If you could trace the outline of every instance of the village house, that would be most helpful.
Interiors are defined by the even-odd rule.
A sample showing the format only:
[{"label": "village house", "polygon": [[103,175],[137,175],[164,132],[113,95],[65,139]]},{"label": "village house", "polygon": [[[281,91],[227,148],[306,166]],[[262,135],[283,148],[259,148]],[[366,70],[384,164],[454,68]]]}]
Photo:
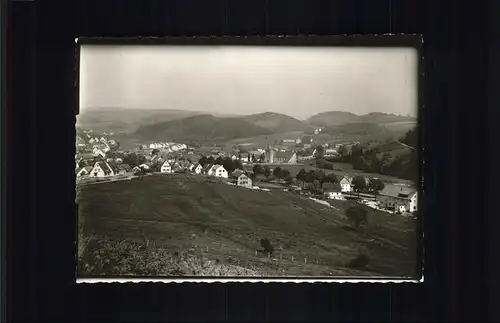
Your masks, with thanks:
[{"label": "village house", "polygon": [[89,175],[91,177],[95,177],[102,178],[107,177],[114,176],[114,172],[110,165],[106,162],[97,162],[92,169]]},{"label": "village house", "polygon": [[235,170],[231,175],[231,182],[237,185],[238,186],[249,188],[252,188],[252,180],[241,170]]},{"label": "village house", "polygon": [[95,156],[101,156],[103,159],[106,155],[105,152],[99,148],[98,147],[94,147],[92,153]]},{"label": "village house", "polygon": [[76,176],[78,177],[87,176],[92,171],[93,167],[89,166],[85,166],[81,168],[78,168],[76,171]]},{"label": "village house", "polygon": [[210,169],[211,169],[213,165],[211,164],[207,164],[203,166],[201,172],[201,174],[207,174],[207,176]]},{"label": "village house", "polygon": [[282,164],[293,164],[297,163],[297,156],[295,152],[289,151],[279,151],[274,154],[273,162],[275,163]]},{"label": "village house", "polygon": [[201,164],[197,163],[195,163],[195,166],[193,168],[193,172],[197,174],[201,174],[203,168]]},{"label": "village house", "polygon": [[168,160],[164,162],[161,167],[160,172],[163,173],[173,173],[172,166],[171,168],[171,164]]},{"label": "village house", "polygon": [[131,171],[135,174],[144,171],[138,166],[134,166],[136,167],[133,167]]},{"label": "village house", "polygon": [[411,188],[400,185],[386,184],[383,190],[379,192],[378,197],[379,207],[393,209],[402,213],[405,212],[412,212],[417,211],[418,203],[418,193],[416,189]]},{"label": "village house", "polygon": [[228,174],[225,168],[221,165],[213,165],[208,172],[208,175],[211,176],[219,177],[224,178],[228,178]]},{"label": "village house", "polygon": [[323,187],[324,196],[329,199],[343,200],[342,192],[341,187],[339,183],[325,183],[324,182]]},{"label": "village house", "polygon": [[150,169],[150,165],[149,165],[145,163],[138,166],[143,170],[148,170]]},{"label": "village house", "polygon": [[341,192],[352,192],[353,189],[352,184],[352,178],[348,176],[344,176],[340,182],[341,190]]},{"label": "village house", "polygon": [[245,153],[240,153],[239,157],[241,162],[244,163],[251,162],[250,158],[250,154],[247,152],[243,152]]}]

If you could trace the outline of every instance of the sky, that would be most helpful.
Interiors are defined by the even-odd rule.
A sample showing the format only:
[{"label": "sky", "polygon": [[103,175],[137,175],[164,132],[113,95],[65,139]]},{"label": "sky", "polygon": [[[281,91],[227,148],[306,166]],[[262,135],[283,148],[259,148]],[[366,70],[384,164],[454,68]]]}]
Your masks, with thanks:
[{"label": "sky", "polygon": [[221,114],[251,114],[263,112],[283,113],[300,119],[304,119],[317,113],[329,111],[345,111],[357,114],[381,112],[416,116],[418,91],[417,51],[411,48],[306,47],[172,46],[168,45],[148,46],[126,46],[82,45],[80,56],[80,111],[84,112],[88,108],[176,109]]}]

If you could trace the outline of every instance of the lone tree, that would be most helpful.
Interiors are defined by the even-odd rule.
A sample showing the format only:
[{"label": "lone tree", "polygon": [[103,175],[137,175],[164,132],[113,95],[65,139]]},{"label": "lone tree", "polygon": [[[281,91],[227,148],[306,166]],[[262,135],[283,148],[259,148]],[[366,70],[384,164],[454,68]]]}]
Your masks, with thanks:
[{"label": "lone tree", "polygon": [[385,185],[380,179],[376,178],[371,178],[368,184],[368,190],[375,195],[377,195],[380,191],[384,189]]},{"label": "lone tree", "polygon": [[305,169],[301,169],[297,174],[296,177],[298,181],[299,179],[300,183],[301,181],[302,187],[304,187],[304,183],[306,179],[306,173]]},{"label": "lone tree", "polygon": [[358,193],[358,197],[359,197],[359,193],[365,191],[366,189],[366,182],[364,177],[362,176],[357,176],[352,180],[353,190]]},{"label": "lone tree", "polygon": [[263,173],[263,170],[261,165],[257,164],[253,166],[253,172],[255,175],[256,176]]},{"label": "lone tree", "polygon": [[284,171],[283,169],[283,177],[286,183],[287,184],[289,185],[293,183],[293,179],[291,175],[289,170],[285,169]]},{"label": "lone tree", "polygon": [[347,210],[346,214],[347,218],[351,221],[354,226],[355,229],[358,229],[361,224],[367,224],[367,211],[359,207],[352,207]]},{"label": "lone tree", "polygon": [[262,240],[261,238],[260,244],[263,249],[263,252],[267,253],[265,254],[270,254],[272,255],[274,251],[274,247],[272,246],[270,242],[267,238],[263,238]]},{"label": "lone tree", "polygon": [[273,172],[273,174],[278,180],[282,180],[280,179],[284,178],[284,174],[282,169],[280,167],[276,167]]},{"label": "lone tree", "polygon": [[267,166],[265,166],[264,169],[264,175],[267,179],[268,178],[272,175],[272,173],[269,167]]},{"label": "lone tree", "polygon": [[319,145],[317,147],[316,145],[315,151],[316,149],[315,156],[313,157],[319,158],[323,158],[325,152],[325,148],[323,146]]}]

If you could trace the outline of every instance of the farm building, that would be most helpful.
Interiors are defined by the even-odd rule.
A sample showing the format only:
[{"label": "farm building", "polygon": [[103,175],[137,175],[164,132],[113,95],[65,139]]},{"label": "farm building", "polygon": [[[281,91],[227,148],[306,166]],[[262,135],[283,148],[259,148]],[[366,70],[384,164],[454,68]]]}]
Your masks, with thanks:
[{"label": "farm building", "polygon": [[326,198],[340,200],[344,199],[342,195],[340,184],[336,183],[324,183],[323,186],[323,191]]},{"label": "farm building", "polygon": [[248,188],[252,188],[252,180],[241,170],[235,170],[231,175],[231,182],[237,185],[238,186],[240,186]]},{"label": "farm building", "polygon": [[410,212],[417,211],[418,203],[418,193],[416,189],[411,188],[400,185],[387,184],[382,191],[380,191],[378,195],[379,205],[384,208],[393,208],[401,212]]}]

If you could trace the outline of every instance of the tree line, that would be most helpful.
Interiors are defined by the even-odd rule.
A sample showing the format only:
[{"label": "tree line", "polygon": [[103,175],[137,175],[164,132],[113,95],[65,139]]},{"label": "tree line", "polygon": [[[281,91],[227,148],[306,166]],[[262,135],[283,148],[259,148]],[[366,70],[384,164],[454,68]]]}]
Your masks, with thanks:
[{"label": "tree line", "polygon": [[[406,154],[393,156],[390,152],[381,153],[376,149],[364,149],[358,145],[351,148],[350,152],[346,147],[342,146],[337,149],[338,156],[324,159],[324,147],[316,147],[316,167],[324,169],[333,169],[335,163],[348,163],[352,165],[354,169],[366,172],[387,175],[415,181],[418,181],[419,164],[418,151],[414,150],[410,151]],[[418,148],[418,133],[416,129],[412,129],[405,134],[399,141],[411,147]]]}]

